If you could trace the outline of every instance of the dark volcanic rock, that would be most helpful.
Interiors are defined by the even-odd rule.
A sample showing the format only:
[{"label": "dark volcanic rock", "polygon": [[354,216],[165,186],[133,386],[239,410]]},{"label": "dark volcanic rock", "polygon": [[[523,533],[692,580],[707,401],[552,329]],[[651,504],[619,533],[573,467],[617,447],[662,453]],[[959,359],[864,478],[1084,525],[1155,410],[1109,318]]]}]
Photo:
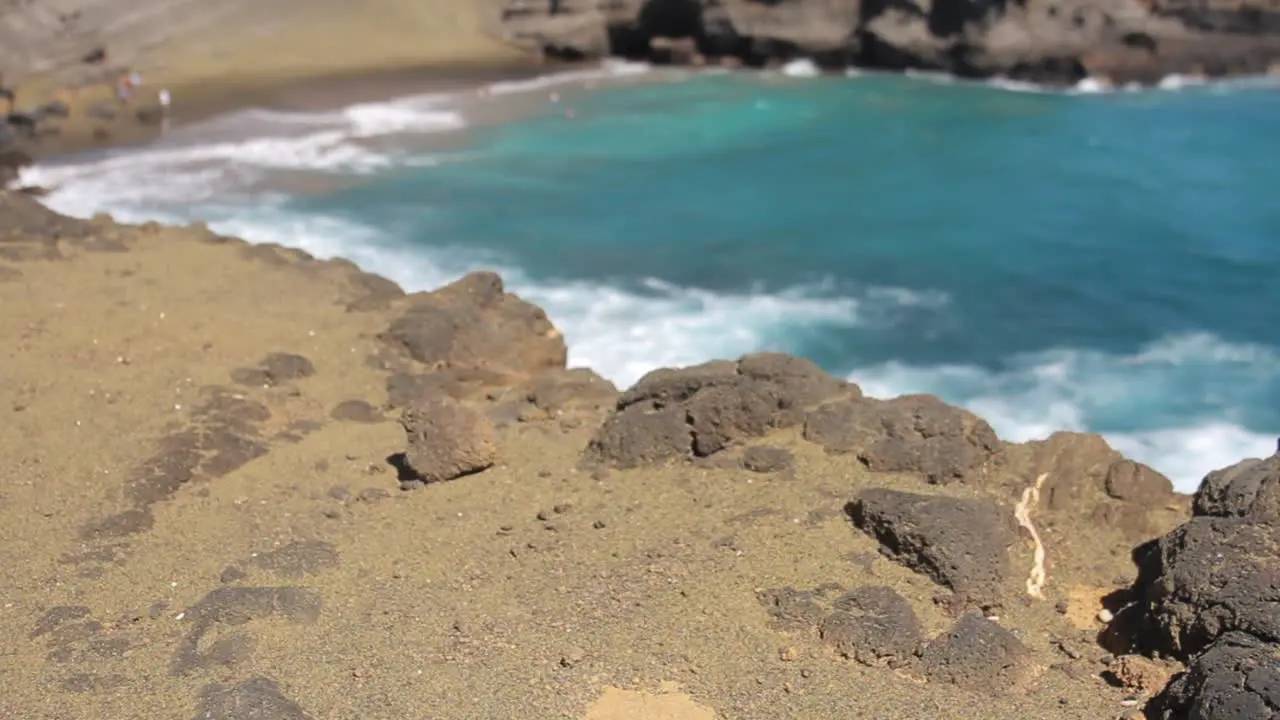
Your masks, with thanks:
[{"label": "dark volcanic rock", "polygon": [[692,453],[693,433],[687,422],[687,414],[683,408],[676,407],[657,409],[639,403],[626,408],[609,417],[597,432],[583,455],[588,462],[605,464],[620,468],[632,468],[663,463],[687,457]]},{"label": "dark volcanic rock", "polygon": [[402,348],[414,359],[434,369],[481,369],[512,376],[526,376],[565,367],[567,351],[563,338],[540,308],[506,292],[499,276],[486,272],[470,273],[454,283],[429,293],[418,293],[408,297],[408,307],[380,337],[393,346]]},{"label": "dark volcanic rock", "polygon": [[447,481],[484,470],[493,465],[496,457],[496,435],[493,426],[484,415],[446,396],[418,403],[404,411],[401,421],[407,435],[408,447],[405,454],[405,464],[422,480],[428,482]]},{"label": "dark volcanic rock", "polygon": [[1165,720],[1275,720],[1280,717],[1280,651],[1275,644],[1267,643],[1245,633],[1233,632],[1225,634],[1191,660],[1185,673],[1175,679],[1152,704],[1153,716]]},{"label": "dark volcanic rock", "polygon": [[987,462],[1000,446],[1000,441],[989,425],[971,413],[949,405],[932,396],[917,395],[900,397],[887,401],[877,401],[884,434],[859,453],[860,460],[873,471],[918,473],[934,483],[945,483],[979,476]]},{"label": "dark volcanic rock", "polygon": [[933,396],[903,396],[887,401],[866,398],[840,400],[823,405],[808,413],[805,419],[804,438],[821,445],[829,452],[855,453],[863,464],[873,471],[918,473],[935,484],[978,478],[1001,445],[998,437],[986,422],[966,411],[946,404]]},{"label": "dark volcanic rock", "polygon": [[194,720],[314,720],[313,716],[309,715],[295,702],[283,696],[276,681],[263,677],[255,677],[233,685],[212,684],[204,688]]},{"label": "dark volcanic rock", "polygon": [[1142,600],[1149,626],[1146,638],[1160,649],[1170,650],[1182,656],[1199,652],[1222,634],[1240,630],[1272,643],[1280,642],[1280,524],[1254,522],[1245,518],[1196,517],[1157,541],[1154,547],[1142,554],[1136,587]]},{"label": "dark volcanic rock", "polygon": [[805,408],[839,393],[858,394],[857,388],[830,376],[809,361],[774,353],[762,353],[743,357],[738,361],[717,361],[681,369],[658,369],[645,375],[618,399],[617,406],[585,450],[584,459],[589,463],[626,468],[697,456],[708,457],[740,441],[766,434],[771,429],[793,426],[801,421]]},{"label": "dark volcanic rock", "polygon": [[1153,506],[1166,502],[1173,496],[1173,485],[1169,479],[1144,464],[1125,459],[1117,461],[1109,467],[1105,480],[1106,491],[1113,498]]},{"label": "dark volcanic rock", "polygon": [[904,662],[918,650],[922,632],[920,623],[910,604],[890,587],[870,586],[856,589],[838,598],[834,603],[836,611],[826,617],[820,627],[821,637],[843,655],[870,666],[886,660],[892,664]]},{"label": "dark volcanic rock", "polygon": [[923,673],[930,681],[948,683],[971,689],[995,694],[1014,690],[1034,677],[1037,671],[1030,651],[1008,630],[976,613],[965,613],[951,629],[929,642],[921,653],[920,662]]},{"label": "dark volcanic rock", "polygon": [[1280,453],[1264,460],[1248,459],[1229,467],[1209,473],[1202,482],[1194,498],[1194,510],[1197,515],[1245,517],[1261,521],[1280,523]]},{"label": "dark volcanic rock", "polygon": [[1016,541],[1012,526],[1012,515],[992,500],[972,500],[916,494],[876,488],[863,491],[849,507],[850,515],[857,526],[880,540],[882,552],[916,571],[925,573],[963,598],[987,606],[999,606],[1002,588],[1009,571],[1010,562],[1008,548]]}]

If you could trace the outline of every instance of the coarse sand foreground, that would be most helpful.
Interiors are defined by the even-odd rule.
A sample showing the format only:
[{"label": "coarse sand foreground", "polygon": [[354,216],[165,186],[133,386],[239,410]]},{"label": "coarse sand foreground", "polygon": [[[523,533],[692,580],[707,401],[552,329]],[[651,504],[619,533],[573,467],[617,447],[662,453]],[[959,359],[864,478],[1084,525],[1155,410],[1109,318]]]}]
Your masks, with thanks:
[{"label": "coarse sand foreground", "polygon": [[[218,237],[202,228],[133,227],[62,219],[11,193],[0,198],[0,525],[0,631],[9,640],[0,656],[0,717],[33,720],[83,718],[620,719],[801,718],[1115,718],[1133,711],[1154,689],[1119,677],[1105,642],[1103,601],[1135,580],[1130,549],[1187,519],[1189,499],[1160,487],[1134,501],[1052,479],[1030,514],[1047,553],[1044,600],[1025,591],[1035,544],[1014,520],[1014,507],[1038,472],[1083,478],[1133,469],[1087,436],[1064,436],[953,467],[960,480],[932,485],[916,472],[883,470],[895,455],[877,444],[861,463],[823,432],[822,416],[736,436],[728,409],[718,430],[709,432],[690,403],[700,460],[657,461],[657,445],[609,439],[624,430],[614,389],[585,371],[555,370],[557,335],[539,315],[480,275],[442,293],[412,297],[351,265]],[[424,403],[486,425],[491,453],[443,425],[425,432],[432,445],[409,449],[400,409]],[[407,465],[444,457],[491,467],[424,487]],[[917,418],[943,412],[995,452],[980,420],[939,405],[917,405]],[[812,374],[804,392],[836,393],[861,409],[853,386]],[[481,319],[416,335],[418,322],[430,316]],[[712,396],[717,380],[703,380],[704,390],[664,396],[669,407]],[[442,333],[449,335],[442,372],[423,363]],[[782,359],[768,357],[736,365],[741,378]],[[901,555],[883,553],[880,541],[896,533]],[[494,355],[466,355],[486,342]]]}]

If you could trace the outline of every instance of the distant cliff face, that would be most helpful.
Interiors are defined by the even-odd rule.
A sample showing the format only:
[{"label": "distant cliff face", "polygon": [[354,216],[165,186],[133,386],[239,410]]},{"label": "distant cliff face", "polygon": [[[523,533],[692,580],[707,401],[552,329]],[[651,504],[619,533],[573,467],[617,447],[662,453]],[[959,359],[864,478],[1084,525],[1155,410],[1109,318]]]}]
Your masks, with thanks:
[{"label": "distant cliff face", "polygon": [[121,62],[131,62],[147,50],[185,36],[189,36],[248,6],[246,0],[142,0],[0,0],[0,66],[10,78],[75,66],[84,57],[98,48],[109,47]]},{"label": "distant cliff face", "polygon": [[518,53],[496,37],[501,0],[120,0],[0,0],[0,71],[11,84],[31,75],[64,71],[74,76],[84,68],[82,60],[100,48],[107,50],[106,67],[139,65],[184,78],[215,78],[291,74],[302,75],[460,63],[481,63],[518,57]]},{"label": "distant cliff face", "polygon": [[756,65],[803,56],[833,67],[852,65],[892,69],[919,68],[975,76],[1006,75],[1044,82],[1073,82],[1088,74],[1109,75],[1118,81],[1153,81],[1172,72],[1212,75],[1265,72],[1280,55],[1280,0],[508,0],[502,19],[508,41],[557,56],[588,57],[610,54],[694,63],[726,57]]}]

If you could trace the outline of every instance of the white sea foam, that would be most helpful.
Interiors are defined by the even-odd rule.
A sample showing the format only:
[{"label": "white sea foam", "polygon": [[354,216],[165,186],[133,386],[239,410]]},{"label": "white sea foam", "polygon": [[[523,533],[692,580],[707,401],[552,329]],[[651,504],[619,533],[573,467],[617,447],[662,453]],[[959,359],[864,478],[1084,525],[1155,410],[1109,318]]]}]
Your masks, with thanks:
[{"label": "white sea foam", "polygon": [[819,77],[821,74],[820,68],[810,59],[806,58],[799,58],[790,61],[784,64],[781,69],[782,74],[790,77],[805,78]]},{"label": "white sea foam", "polygon": [[[305,172],[356,175],[368,175],[396,166],[428,165],[434,161],[420,153],[388,151],[375,142],[386,137],[456,131],[468,126],[462,108],[464,100],[475,101],[468,93],[431,93],[378,102],[361,103],[329,111],[310,112],[258,109],[237,111],[175,132],[145,147],[32,166],[20,171],[19,183],[53,190],[48,204],[61,211],[80,216],[102,208],[122,213],[174,202],[197,203],[227,198],[231,194],[252,189],[275,172]],[[607,60],[596,67],[550,74],[527,80],[494,83],[481,88],[481,94],[498,95],[531,92],[560,85],[590,83],[646,75],[652,69],[646,64]]]},{"label": "white sea foam", "polygon": [[[320,258],[344,257],[373,272],[379,272],[409,290],[434,289],[473,269],[486,268],[501,272],[510,289],[544,308],[564,334],[570,347],[570,363],[591,367],[623,387],[631,384],[647,371],[660,367],[686,365],[773,347],[782,338],[810,328],[850,327],[858,323],[860,302],[855,298],[827,296],[820,288],[803,287],[777,292],[716,293],[649,280],[633,290],[583,281],[543,283],[529,279],[519,268],[502,267],[483,255],[460,248],[445,252],[411,247],[386,239],[373,229],[334,218],[260,210],[254,214],[209,223],[214,230],[258,242],[269,242],[303,249]],[[902,290],[886,289],[868,295],[867,302],[945,302],[937,293],[918,296]]]},{"label": "white sea foam", "polygon": [[[1013,358],[999,372],[971,366],[912,366],[896,362],[858,369],[849,376],[873,397],[890,397],[910,392],[939,394],[987,419],[1004,439],[1015,441],[1040,439],[1060,430],[1088,431],[1099,428],[1114,448],[1167,474],[1181,491],[1192,492],[1207,472],[1250,456],[1268,456],[1276,450],[1276,435],[1249,431],[1230,413],[1179,415],[1160,406],[1189,392],[1201,392],[1210,405],[1216,399],[1229,406],[1229,399],[1212,397],[1223,388],[1196,384],[1196,379],[1212,378],[1214,373],[1231,373],[1227,388],[1247,397],[1249,389],[1280,378],[1280,364],[1272,350],[1254,345],[1226,343],[1211,335],[1200,333],[1168,337],[1129,355],[1062,349]],[[1137,431],[1105,432],[1105,426],[1119,426],[1128,417],[1154,414],[1165,414],[1167,422]]]}]

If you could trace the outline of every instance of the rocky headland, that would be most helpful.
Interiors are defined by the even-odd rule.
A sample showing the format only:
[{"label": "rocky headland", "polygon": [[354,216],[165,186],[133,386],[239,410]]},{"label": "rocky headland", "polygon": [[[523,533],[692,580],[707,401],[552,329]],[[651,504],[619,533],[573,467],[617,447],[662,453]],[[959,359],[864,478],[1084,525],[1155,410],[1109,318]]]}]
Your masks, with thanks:
[{"label": "rocky headland", "polygon": [[410,293],[349,263],[220,236],[200,226],[179,228],[62,218],[20,193],[0,193],[0,469],[0,629],[9,640],[0,663],[0,717],[45,718],[591,718],[1147,718],[1202,720],[1280,719],[1280,455],[1212,472],[1194,496],[1179,495],[1159,472],[1118,455],[1100,437],[1063,432],[1033,443],[1006,443],[979,417],[926,395],[877,400],[801,358],[769,353],[655,371],[621,391],[589,369],[566,367],[566,343],[542,310],[506,291],[499,276],[477,272],[431,292]]},{"label": "rocky headland", "polygon": [[828,69],[860,68],[939,71],[972,78],[999,76],[1053,85],[1072,85],[1089,76],[1111,84],[1153,84],[1172,74],[1206,77],[1275,72],[1280,58],[1280,8],[1268,0],[1224,2],[1212,0],[509,0],[503,12],[503,31],[510,40],[560,57],[585,58],[613,55],[687,64],[726,63],[760,67],[805,57]]}]

